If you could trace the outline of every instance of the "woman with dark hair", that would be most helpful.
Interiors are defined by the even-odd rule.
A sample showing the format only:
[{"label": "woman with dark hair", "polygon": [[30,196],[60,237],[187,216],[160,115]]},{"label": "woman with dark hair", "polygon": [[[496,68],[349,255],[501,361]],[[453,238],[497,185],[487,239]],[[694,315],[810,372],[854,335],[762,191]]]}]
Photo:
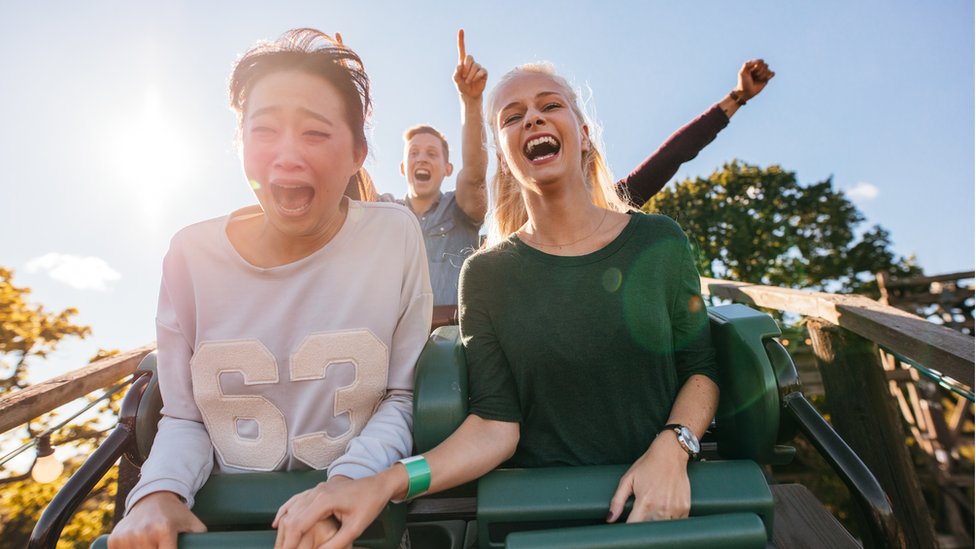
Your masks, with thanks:
[{"label": "woman with dark hair", "polygon": [[157,319],[158,373],[164,409],[157,436],[138,483],[127,499],[127,513],[109,538],[110,547],[175,547],[176,533],[204,531],[204,526],[191,511],[194,495],[213,470],[223,473],[324,468],[330,484],[368,476],[385,469],[411,451],[413,369],[430,327],[432,300],[422,236],[414,215],[398,205],[355,201],[343,195],[347,188],[365,189],[362,165],[368,149],[364,130],[370,111],[369,81],[357,54],[318,30],[296,28],[274,42],[255,45],[238,61],[230,81],[230,101],[239,119],[240,149],[245,176],[259,203],[182,229],[174,238],[164,261]]}]

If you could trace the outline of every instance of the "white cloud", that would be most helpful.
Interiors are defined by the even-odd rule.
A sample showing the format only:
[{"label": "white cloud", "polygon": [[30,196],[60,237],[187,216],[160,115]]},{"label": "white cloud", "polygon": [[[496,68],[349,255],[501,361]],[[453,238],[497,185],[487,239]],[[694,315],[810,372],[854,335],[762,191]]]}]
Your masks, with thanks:
[{"label": "white cloud", "polygon": [[103,291],[107,290],[106,282],[119,280],[122,276],[107,264],[103,259],[91,256],[86,257],[52,252],[30,260],[25,267],[28,272],[46,271],[49,277],[77,289]]},{"label": "white cloud", "polygon": [[855,186],[846,191],[847,196],[854,202],[869,201],[875,199],[880,193],[879,189],[873,184],[866,182],[858,182]]}]

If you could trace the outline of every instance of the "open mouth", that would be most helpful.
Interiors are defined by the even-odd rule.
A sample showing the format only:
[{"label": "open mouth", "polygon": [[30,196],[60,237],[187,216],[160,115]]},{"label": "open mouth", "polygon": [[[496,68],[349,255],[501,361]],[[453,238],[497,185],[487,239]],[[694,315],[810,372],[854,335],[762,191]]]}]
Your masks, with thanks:
[{"label": "open mouth", "polygon": [[310,208],[315,191],[311,186],[290,184],[272,183],[271,186],[272,195],[277,205],[282,212],[289,215],[295,215],[303,213]]},{"label": "open mouth", "polygon": [[431,178],[431,171],[422,168],[415,170],[414,174],[415,180],[422,182],[428,182]]},{"label": "open mouth", "polygon": [[530,161],[535,162],[543,161],[554,157],[559,153],[561,146],[559,142],[552,136],[547,135],[534,138],[527,142],[523,150],[524,154]]}]

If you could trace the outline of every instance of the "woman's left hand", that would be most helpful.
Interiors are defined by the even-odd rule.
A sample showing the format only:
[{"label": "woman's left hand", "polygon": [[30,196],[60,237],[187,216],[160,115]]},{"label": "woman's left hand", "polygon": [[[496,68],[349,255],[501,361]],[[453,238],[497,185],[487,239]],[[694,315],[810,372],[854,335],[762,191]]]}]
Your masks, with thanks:
[{"label": "woman's left hand", "polygon": [[678,443],[675,434],[670,431],[664,431],[654,439],[650,447],[629,469],[621,479],[611,502],[607,522],[615,522],[622,514],[627,501],[632,494],[635,499],[631,513],[627,519],[626,523],[684,518],[689,515],[691,500],[687,466],[689,455]]}]

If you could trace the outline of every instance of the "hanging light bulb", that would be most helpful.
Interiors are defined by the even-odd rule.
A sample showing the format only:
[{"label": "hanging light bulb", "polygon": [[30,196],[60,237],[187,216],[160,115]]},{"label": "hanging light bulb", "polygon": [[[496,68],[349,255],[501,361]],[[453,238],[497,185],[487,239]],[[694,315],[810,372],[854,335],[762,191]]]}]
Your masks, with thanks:
[{"label": "hanging light bulb", "polygon": [[52,482],[58,478],[63,471],[63,465],[54,455],[54,450],[50,443],[50,435],[44,435],[38,439],[37,458],[33,466],[31,474],[34,481],[44,484]]}]

